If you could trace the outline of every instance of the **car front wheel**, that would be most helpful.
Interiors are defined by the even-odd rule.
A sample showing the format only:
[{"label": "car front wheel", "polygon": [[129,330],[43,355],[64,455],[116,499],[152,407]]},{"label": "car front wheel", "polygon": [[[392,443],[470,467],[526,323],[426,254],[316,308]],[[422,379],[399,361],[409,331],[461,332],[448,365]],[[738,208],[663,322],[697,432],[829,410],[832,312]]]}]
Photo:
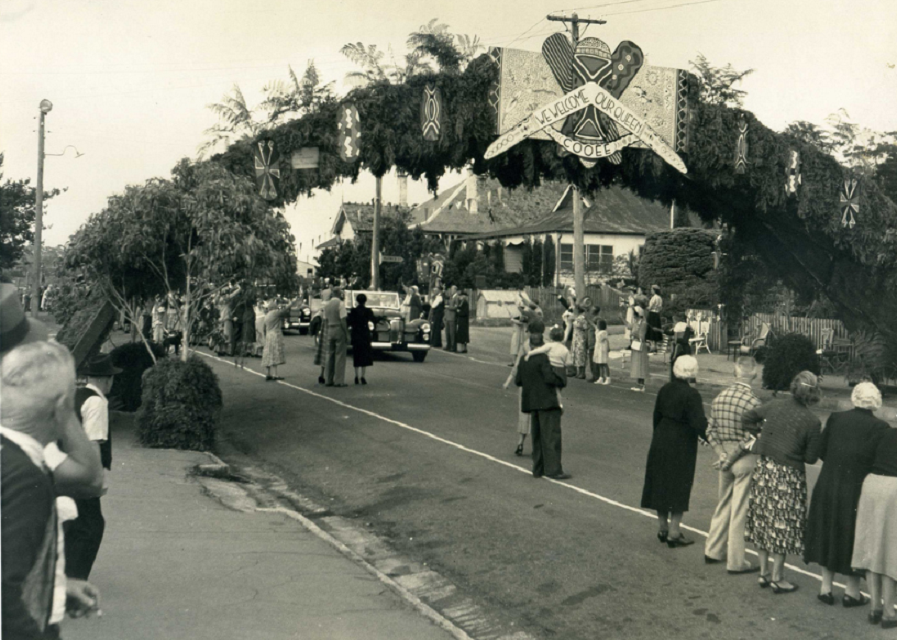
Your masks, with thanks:
[{"label": "car front wheel", "polygon": [[424,362],[428,352],[426,351],[417,351],[412,353],[412,356],[415,362],[420,363]]}]

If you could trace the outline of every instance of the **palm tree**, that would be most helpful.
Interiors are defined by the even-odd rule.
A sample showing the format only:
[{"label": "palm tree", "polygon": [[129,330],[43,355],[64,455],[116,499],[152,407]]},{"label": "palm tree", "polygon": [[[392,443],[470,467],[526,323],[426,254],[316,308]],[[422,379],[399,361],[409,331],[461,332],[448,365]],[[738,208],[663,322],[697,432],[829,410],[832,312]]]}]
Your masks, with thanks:
[{"label": "palm tree", "polygon": [[206,153],[222,143],[229,145],[235,140],[253,138],[266,128],[267,123],[255,119],[252,111],[247,104],[244,96],[239,86],[235,84],[232,90],[233,94],[224,96],[221,102],[208,105],[209,109],[218,116],[219,122],[204,131],[204,135],[209,136],[208,140],[201,145],[198,150],[198,155],[201,159]]},{"label": "palm tree", "polygon": [[267,119],[270,124],[278,123],[288,114],[294,117],[300,116],[319,107],[322,103],[333,97],[333,82],[322,84],[321,78],[313,60],[309,60],[305,71],[300,81],[291,66],[288,67],[290,80],[288,84],[278,80],[268,83],[263,89],[267,96],[261,106],[268,112]]}]

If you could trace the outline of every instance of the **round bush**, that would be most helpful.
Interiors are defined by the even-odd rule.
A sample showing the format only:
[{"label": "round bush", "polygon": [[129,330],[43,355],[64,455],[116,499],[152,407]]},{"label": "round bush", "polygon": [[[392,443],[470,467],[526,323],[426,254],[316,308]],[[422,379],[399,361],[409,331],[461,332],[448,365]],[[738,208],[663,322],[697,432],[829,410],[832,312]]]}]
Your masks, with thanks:
[{"label": "round bush", "polygon": [[163,359],[144,373],[142,381],[143,390],[141,406],[136,415],[138,436],[142,444],[149,447],[210,451],[214,445],[217,422],[222,403],[222,396],[217,377],[208,365],[194,354],[186,363],[175,359]]},{"label": "round bush", "polygon": [[[114,366],[122,369],[122,373],[116,375],[109,396],[117,401],[116,409],[128,412],[136,411],[141,406],[142,388],[142,377],[145,371],[154,365],[153,359],[142,342],[135,342],[121,345],[112,350],[110,354]],[[164,349],[159,345],[151,343],[151,347],[157,360],[162,359],[165,354]]]},{"label": "round bush", "polygon": [[788,389],[794,376],[802,371],[807,370],[819,375],[820,371],[820,364],[815,345],[810,338],[801,334],[792,333],[776,338],[769,346],[765,354],[763,374],[763,386],[769,389],[778,390]]}]

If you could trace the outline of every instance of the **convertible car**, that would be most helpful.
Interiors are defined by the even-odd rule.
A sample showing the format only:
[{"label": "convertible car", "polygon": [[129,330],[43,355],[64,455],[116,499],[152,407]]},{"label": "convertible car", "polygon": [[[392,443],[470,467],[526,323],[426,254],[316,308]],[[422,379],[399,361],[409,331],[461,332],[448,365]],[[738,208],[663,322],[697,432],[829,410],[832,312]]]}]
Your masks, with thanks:
[{"label": "convertible car", "polygon": [[305,334],[309,333],[310,325],[315,314],[319,311],[322,304],[319,298],[312,298],[310,305],[304,302],[301,298],[298,298],[290,304],[290,312],[288,318],[284,318],[283,327],[283,331],[296,330],[301,334]]},{"label": "convertible car", "polygon": [[345,297],[347,308],[354,307],[356,296],[363,292],[367,297],[366,306],[371,309],[376,319],[376,323],[371,323],[372,345],[373,351],[394,352],[410,352],[415,362],[423,362],[430,349],[430,323],[423,319],[416,319],[406,323],[400,309],[401,301],[398,293],[392,292],[348,290]]}]

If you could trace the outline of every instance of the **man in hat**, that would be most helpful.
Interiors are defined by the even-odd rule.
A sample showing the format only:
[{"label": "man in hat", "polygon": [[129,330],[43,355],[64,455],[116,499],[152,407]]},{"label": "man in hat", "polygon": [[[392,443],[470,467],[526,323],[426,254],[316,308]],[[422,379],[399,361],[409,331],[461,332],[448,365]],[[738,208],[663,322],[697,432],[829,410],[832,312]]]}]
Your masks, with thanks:
[{"label": "man in hat", "polygon": [[[114,366],[108,354],[102,354],[90,360],[80,373],[88,379],[86,385],[78,387],[75,393],[75,410],[88,438],[98,446],[102,465],[107,470],[111,469],[112,454],[107,395],[112,387],[114,376],[122,371]],[[66,575],[81,580],[87,580],[101,544],[105,523],[101,508],[100,497],[76,499],[78,518],[65,524],[65,543],[67,551]]]},{"label": "man in hat", "polygon": [[[556,389],[566,387],[566,377],[557,375],[546,354],[536,354],[527,359],[520,359],[516,377],[516,385],[522,388],[521,410],[531,415],[531,435],[533,450],[533,476],[537,478],[544,476],[554,479],[567,479],[571,477],[563,471],[561,460],[562,444],[561,421],[562,410]],[[530,344],[534,349],[544,344],[544,323],[538,319],[530,322],[528,326]]]}]

